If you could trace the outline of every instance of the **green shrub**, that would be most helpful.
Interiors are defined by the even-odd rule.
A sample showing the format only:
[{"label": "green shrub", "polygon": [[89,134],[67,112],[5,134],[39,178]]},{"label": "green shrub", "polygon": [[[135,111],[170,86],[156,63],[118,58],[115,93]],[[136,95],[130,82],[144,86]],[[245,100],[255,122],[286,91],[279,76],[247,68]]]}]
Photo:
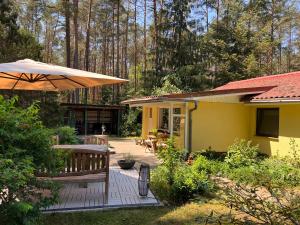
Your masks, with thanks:
[{"label": "green shrub", "polygon": [[173,139],[169,139],[167,143],[167,147],[158,151],[159,158],[162,160],[162,165],[153,170],[151,174],[151,188],[155,193],[161,200],[165,200],[171,203],[176,204],[181,204],[189,200],[198,194],[202,194],[211,191],[213,186],[209,179],[208,174],[204,171],[199,171],[194,167],[186,165],[182,160],[182,153],[179,149],[175,148]]},{"label": "green shrub", "polygon": [[59,143],[62,144],[78,144],[79,142],[78,138],[77,138],[75,129],[71,127],[67,126],[63,126],[56,129],[56,133],[59,137]]},{"label": "green shrub", "polygon": [[225,163],[220,161],[214,160],[210,160],[208,159],[204,156],[201,155],[197,157],[193,163],[192,167],[197,171],[202,172],[200,171],[204,171],[208,174],[217,175],[219,176],[226,173],[229,169],[228,164]]},{"label": "green shrub", "polygon": [[227,170],[226,176],[232,180],[233,180],[239,183],[250,184],[256,184],[259,182],[258,175],[260,175],[260,171],[261,172],[258,166],[253,165],[251,166],[247,166],[235,168],[233,168],[229,170]]},{"label": "green shrub", "polygon": [[218,152],[214,151],[210,148],[209,148],[205,150],[200,153],[200,154],[204,156],[208,159],[211,160],[215,160],[224,161],[225,158],[227,153],[225,152]]},{"label": "green shrub", "polygon": [[165,200],[173,204],[181,204],[186,202],[194,197],[195,195],[204,194],[211,191],[213,188],[213,183],[209,179],[207,174],[203,171],[199,172],[194,169],[190,166],[183,164],[179,164],[174,170],[174,175],[172,184],[168,181],[169,177],[169,173],[168,169],[164,166],[159,166],[151,172],[151,188],[154,192],[161,200]]},{"label": "green shrub", "polygon": [[167,140],[167,147],[162,149],[159,149],[158,154],[158,158],[162,160],[162,165],[166,167],[167,171],[167,177],[166,177],[170,185],[172,185],[174,180],[174,174],[175,170],[182,161],[182,151],[181,151],[177,148],[175,146],[174,138],[171,138]]},{"label": "green shrub", "polygon": [[209,192],[213,189],[213,185],[211,181],[209,180],[208,175],[203,171],[199,171],[201,172],[194,170],[191,166],[183,165],[176,168],[174,175],[174,182],[171,188],[171,198],[174,203],[179,203],[181,204],[186,202],[191,199],[197,194],[197,195],[202,194]]},{"label": "green shrub", "polygon": [[300,169],[294,167],[283,160],[279,158],[270,158],[264,160],[259,163],[248,166],[233,168],[227,171],[227,176],[231,179],[237,182],[246,184],[259,185],[267,185],[275,187],[287,187],[298,186],[300,183]]},{"label": "green shrub", "polygon": [[230,147],[229,145],[227,155],[224,161],[230,165],[230,167],[235,168],[245,166],[249,166],[258,162],[258,145],[254,146],[253,146],[251,141],[247,141],[243,139],[241,140],[235,140],[235,141]]},{"label": "green shrub", "polygon": [[151,189],[155,194],[155,195],[159,197],[160,200],[165,200],[167,201],[171,199],[171,186],[166,178],[167,178],[168,174],[168,171],[166,167],[164,166],[158,166],[158,167],[151,171]]},{"label": "green shrub", "polygon": [[130,136],[140,136],[141,134],[141,128],[142,130],[141,124],[139,121],[139,120],[141,113],[141,109],[134,109],[130,108],[127,112],[122,115],[122,120],[120,128],[120,132],[121,136],[125,137]]},{"label": "green shrub", "polygon": [[291,138],[289,143],[290,147],[289,155],[285,157],[284,158],[285,162],[289,164],[290,164],[295,167],[300,168],[300,150],[298,145],[295,140],[296,139]]},{"label": "green shrub", "polygon": [[[5,100],[0,95],[0,191],[0,224],[29,224],[33,222],[39,214],[39,209],[55,202],[57,195],[57,188],[50,182],[36,180],[35,173],[41,168],[45,168],[50,172],[55,172],[60,161],[57,152],[51,149],[51,131],[43,126],[38,116],[39,110],[38,106],[34,104],[25,109],[16,107],[17,97],[10,100]],[[49,198],[41,196],[38,190],[47,189],[52,193]]]},{"label": "green shrub", "polygon": [[[286,161],[278,158],[271,158],[265,160],[261,162],[260,167],[260,179],[264,182],[270,182],[272,186],[299,186],[300,184],[300,169],[293,166],[293,165],[286,163]],[[263,180],[262,174],[265,178]]]}]

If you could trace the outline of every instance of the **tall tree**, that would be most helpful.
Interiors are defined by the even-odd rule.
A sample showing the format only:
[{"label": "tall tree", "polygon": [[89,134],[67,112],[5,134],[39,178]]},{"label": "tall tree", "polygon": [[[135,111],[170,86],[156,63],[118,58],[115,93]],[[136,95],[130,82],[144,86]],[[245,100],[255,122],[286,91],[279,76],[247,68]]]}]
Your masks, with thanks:
[{"label": "tall tree", "polygon": [[69,0],[64,0],[64,4],[65,20],[65,34],[66,52],[66,65],[67,67],[71,67],[71,49],[70,42],[71,44],[70,37],[70,7]]},{"label": "tall tree", "polygon": [[89,0],[88,12],[88,16],[86,28],[86,37],[85,54],[85,70],[88,71],[89,71],[90,57],[90,28],[91,22],[92,6],[92,0]]},{"label": "tall tree", "polygon": [[74,33],[74,51],[73,64],[73,68],[79,69],[78,68],[78,36],[78,4],[78,0],[73,0],[74,13],[73,16]]}]

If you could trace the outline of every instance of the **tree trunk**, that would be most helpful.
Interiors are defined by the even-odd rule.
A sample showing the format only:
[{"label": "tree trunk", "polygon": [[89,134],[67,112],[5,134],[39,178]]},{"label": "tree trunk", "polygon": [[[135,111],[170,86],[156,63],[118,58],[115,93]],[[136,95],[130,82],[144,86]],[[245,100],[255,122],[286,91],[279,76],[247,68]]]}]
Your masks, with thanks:
[{"label": "tree trunk", "polygon": [[220,0],[217,0],[216,12],[217,18],[217,32],[219,28],[219,19],[220,5]]},{"label": "tree trunk", "polygon": [[155,58],[155,72],[157,76],[159,71],[158,67],[159,69],[158,60],[158,53],[159,55],[158,48],[158,37],[157,20],[157,9],[156,0],[153,0],[153,9],[154,25],[154,42]]},{"label": "tree trunk", "polygon": [[65,27],[66,37],[65,35],[66,41],[66,65],[67,67],[71,67],[71,61],[70,54],[71,56],[70,39],[70,13],[69,4],[69,0],[64,0],[65,16]]},{"label": "tree trunk", "polygon": [[144,74],[146,77],[147,69],[147,0],[144,0]]},{"label": "tree trunk", "polygon": [[73,22],[74,24],[74,56],[73,60],[74,60],[73,64],[73,68],[78,69],[78,0],[73,0],[74,10]]},{"label": "tree trunk", "polygon": [[208,33],[209,29],[209,13],[208,0],[205,1],[206,9],[206,30]]},{"label": "tree trunk", "polygon": [[273,0],[272,1],[271,18],[271,29],[270,34],[271,44],[271,48],[270,65],[270,69],[269,73],[272,74],[273,74],[273,59],[275,50],[274,47],[274,21],[275,5],[275,1]]},{"label": "tree trunk", "polygon": [[291,59],[292,43],[292,20],[289,25],[289,33],[288,46],[287,61],[287,71],[290,72],[291,66]]},{"label": "tree trunk", "polygon": [[134,7],[134,87],[136,93],[137,90],[137,82],[138,84],[137,77],[137,0],[135,0]]},{"label": "tree trunk", "polygon": [[[120,0],[117,0],[117,51],[116,55],[117,53],[116,66],[116,76],[119,77],[120,77]],[[120,87],[117,83],[116,88],[116,94],[117,98],[119,97],[119,93]]]},{"label": "tree trunk", "polygon": [[125,40],[125,49],[124,56],[125,54],[124,59],[124,64],[125,78],[128,79],[128,70],[127,66],[128,58],[128,34],[129,28],[128,30],[129,18],[129,9],[130,5],[128,1],[127,6],[126,19],[126,23]]},{"label": "tree trunk", "polygon": [[91,14],[92,4],[92,0],[89,0],[89,9],[87,25],[86,34],[86,38],[85,55],[85,70],[88,71],[89,69],[90,47],[90,26]]},{"label": "tree trunk", "polygon": [[[113,7],[112,11],[113,9],[112,18],[112,75],[115,76],[115,3],[113,3]],[[112,98],[114,102],[115,99],[115,89],[113,84],[112,86],[112,94],[113,92]]]}]

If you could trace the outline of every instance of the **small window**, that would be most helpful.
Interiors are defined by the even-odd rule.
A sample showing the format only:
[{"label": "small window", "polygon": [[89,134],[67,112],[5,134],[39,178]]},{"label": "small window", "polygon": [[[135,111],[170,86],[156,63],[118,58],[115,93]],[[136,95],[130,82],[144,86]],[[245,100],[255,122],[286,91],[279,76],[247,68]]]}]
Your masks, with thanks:
[{"label": "small window", "polygon": [[181,113],[181,108],[174,108],[173,110],[173,114],[178,115],[182,114]]},{"label": "small window", "polygon": [[161,108],[159,111],[159,129],[168,130],[169,130],[169,109],[167,108]]},{"label": "small window", "polygon": [[271,137],[275,137],[277,138],[279,134],[279,109],[277,108],[259,108],[257,109],[256,128],[256,135],[259,136]]},{"label": "small window", "polygon": [[152,118],[152,108],[150,108],[149,111],[149,118]]}]

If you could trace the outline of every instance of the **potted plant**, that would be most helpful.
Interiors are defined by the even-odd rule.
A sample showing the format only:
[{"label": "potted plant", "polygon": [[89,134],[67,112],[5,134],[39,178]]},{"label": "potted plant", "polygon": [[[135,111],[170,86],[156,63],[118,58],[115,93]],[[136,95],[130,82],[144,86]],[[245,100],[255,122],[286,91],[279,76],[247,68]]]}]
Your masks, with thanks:
[{"label": "potted plant", "polygon": [[132,156],[131,154],[126,154],[128,155],[124,155],[124,159],[118,160],[118,165],[123,169],[130,169],[134,166],[135,162],[135,161]]}]

